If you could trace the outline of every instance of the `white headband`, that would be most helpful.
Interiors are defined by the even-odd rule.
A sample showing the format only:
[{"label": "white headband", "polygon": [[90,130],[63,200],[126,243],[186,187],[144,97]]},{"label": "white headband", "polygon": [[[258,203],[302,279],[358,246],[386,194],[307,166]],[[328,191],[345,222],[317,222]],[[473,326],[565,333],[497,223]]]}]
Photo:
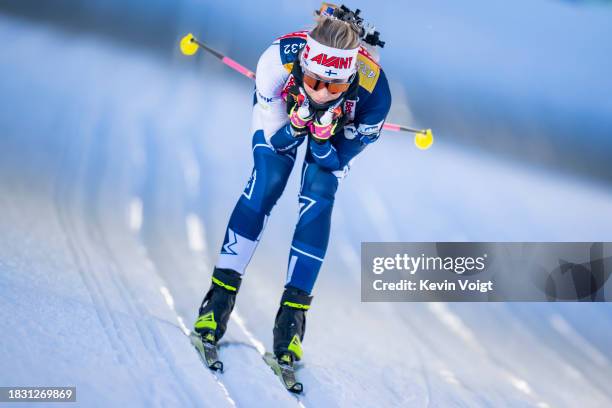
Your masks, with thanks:
[{"label": "white headband", "polygon": [[314,40],[308,33],[306,44],[302,53],[302,61],[303,67],[321,77],[332,79],[347,79],[351,77],[356,70],[357,55],[359,47],[347,50],[330,47],[322,44]]}]

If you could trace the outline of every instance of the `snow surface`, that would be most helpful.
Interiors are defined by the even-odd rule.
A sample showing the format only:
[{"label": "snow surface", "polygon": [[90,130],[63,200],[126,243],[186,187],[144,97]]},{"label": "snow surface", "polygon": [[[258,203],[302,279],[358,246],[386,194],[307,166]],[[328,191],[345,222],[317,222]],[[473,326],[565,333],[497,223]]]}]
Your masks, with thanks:
[{"label": "snow surface", "polygon": [[612,315],[608,304],[448,304],[360,303],[359,245],[361,241],[425,241],[448,240],[501,241],[610,240],[612,193],[608,188],[522,166],[455,145],[438,143],[426,153],[414,149],[410,138],[388,132],[361,156],[338,192],[329,254],[320,275],[308,321],[303,368],[299,373],[306,392],[299,399],[288,394],[260,358],[262,350],[271,346],[272,323],[282,289],[292,226],[297,217],[297,170],[275,210],[246,277],[221,351],[227,371],[217,376],[202,367],[186,335],[204,293],[229,214],[251,172],[250,111],[252,83],[206,60],[195,63],[178,55],[170,63],[148,53],[83,34],[79,35],[0,16],[0,52],[2,108],[0,114],[0,386],[77,386],[78,406],[310,406],[433,406],[602,407],[612,405]]}]

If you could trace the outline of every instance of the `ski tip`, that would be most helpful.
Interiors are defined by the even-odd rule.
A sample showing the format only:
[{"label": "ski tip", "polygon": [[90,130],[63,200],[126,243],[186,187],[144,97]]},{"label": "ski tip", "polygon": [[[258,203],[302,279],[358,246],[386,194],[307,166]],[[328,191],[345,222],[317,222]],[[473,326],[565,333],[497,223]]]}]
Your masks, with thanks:
[{"label": "ski tip", "polygon": [[296,394],[301,394],[303,390],[303,386],[302,383],[298,383],[295,383],[292,387],[288,388],[288,392],[289,391]]},{"label": "ski tip", "polygon": [[210,369],[214,371],[218,371],[223,374],[224,368],[223,362],[219,361],[217,361],[215,362],[209,366]]},{"label": "ski tip", "polygon": [[296,382],[293,374],[293,370],[291,369],[290,377],[285,378],[283,370],[279,364],[274,353],[267,352],[262,356],[264,360],[269,366],[272,370],[279,378],[287,391],[296,394],[301,394],[303,391],[303,387],[302,383]]}]

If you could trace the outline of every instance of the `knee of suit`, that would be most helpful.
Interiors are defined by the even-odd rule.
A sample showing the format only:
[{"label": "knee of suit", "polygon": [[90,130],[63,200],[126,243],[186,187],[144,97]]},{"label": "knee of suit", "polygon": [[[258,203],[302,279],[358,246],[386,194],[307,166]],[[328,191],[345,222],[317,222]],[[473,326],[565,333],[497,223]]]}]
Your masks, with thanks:
[{"label": "knee of suit", "polygon": [[272,209],[283,191],[287,181],[287,178],[283,172],[270,171],[264,166],[260,166],[255,168],[230,218],[229,226],[232,230],[249,239],[254,240],[258,239],[265,222],[265,217],[270,215]]},{"label": "knee of suit", "polygon": [[290,158],[279,155],[270,150],[261,147],[254,155],[255,165],[250,179],[244,191],[242,199],[245,205],[256,211],[268,215],[283,192],[292,168],[293,162]]},{"label": "knee of suit", "polygon": [[287,179],[281,175],[273,173],[259,172],[255,169],[239,201],[239,207],[243,207],[255,215],[262,217],[269,214],[283,191],[286,184]]},{"label": "knee of suit", "polygon": [[262,182],[262,206],[267,215],[269,214],[283,192],[287,181],[285,175],[279,172],[269,172],[265,175],[265,179]]},{"label": "knee of suit", "polygon": [[302,194],[307,196],[312,195],[333,201],[338,187],[338,180],[336,176],[329,171],[322,168],[315,164],[309,164],[306,169],[302,185]]}]

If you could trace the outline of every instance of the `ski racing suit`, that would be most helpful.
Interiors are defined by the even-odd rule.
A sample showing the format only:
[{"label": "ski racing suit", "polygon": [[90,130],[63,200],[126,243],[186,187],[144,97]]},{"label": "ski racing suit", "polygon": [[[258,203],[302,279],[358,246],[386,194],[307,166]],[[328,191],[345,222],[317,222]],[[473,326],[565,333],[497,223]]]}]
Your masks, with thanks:
[{"label": "ski racing suit", "polygon": [[294,233],[288,260],[286,287],[294,287],[311,294],[326,253],[329,239],[332,209],[339,181],[346,176],[355,157],[378,138],[391,104],[391,95],[384,71],[363,46],[359,49],[357,65],[358,74],[352,87],[343,96],[344,129],[322,144],[316,143],[307,136],[299,138],[293,137],[290,126],[284,96],[288,88],[296,82],[295,69],[299,67],[299,52],[306,42],[307,31],[299,31],[282,36],[272,43],[261,56],[257,64],[252,126],[252,148],[254,164],[250,178],[231,215],[216,267],[233,270],[243,275],[260,239],[268,217],[285,187],[296,158],[297,148],[306,140],[307,150],[302,168],[299,196],[299,217]]}]

